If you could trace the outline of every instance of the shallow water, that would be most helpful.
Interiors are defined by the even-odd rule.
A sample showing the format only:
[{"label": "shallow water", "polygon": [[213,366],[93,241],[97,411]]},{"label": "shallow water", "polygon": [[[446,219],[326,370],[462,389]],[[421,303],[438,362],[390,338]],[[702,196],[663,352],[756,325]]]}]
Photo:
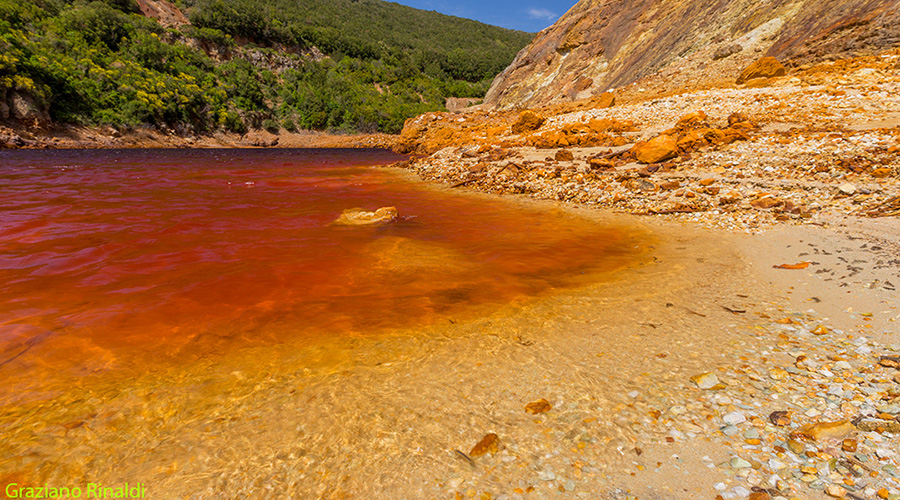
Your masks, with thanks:
[{"label": "shallow water", "polygon": [[[136,375],[250,348],[299,341],[310,343],[338,336],[370,336],[386,329],[426,325],[443,318],[477,314],[499,304],[589,282],[595,275],[633,262],[636,252],[627,228],[603,226],[559,213],[524,209],[494,200],[455,196],[408,181],[391,170],[373,168],[402,158],[379,150],[125,150],[117,151],[0,151],[0,297],[0,403],[56,397],[86,375]],[[384,227],[338,227],[330,224],[345,208],[360,207],[371,210],[387,205],[398,207],[402,220]]]}]

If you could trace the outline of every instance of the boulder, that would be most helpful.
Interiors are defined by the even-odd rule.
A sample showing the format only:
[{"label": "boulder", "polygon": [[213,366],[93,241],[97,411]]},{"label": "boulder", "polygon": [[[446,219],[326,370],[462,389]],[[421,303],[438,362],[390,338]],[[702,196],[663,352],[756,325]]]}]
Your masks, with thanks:
[{"label": "boulder", "polygon": [[605,92],[591,100],[592,107],[597,108],[603,109],[613,107],[615,104],[615,94],[611,92]]},{"label": "boulder", "polygon": [[521,134],[539,129],[546,119],[535,111],[527,110],[521,113],[517,121],[512,125],[511,130],[513,134]]},{"label": "boulder", "polygon": [[394,207],[382,207],[373,212],[368,212],[358,208],[345,210],[333,223],[334,225],[351,226],[367,226],[387,224],[395,220],[398,216],[398,210]]},{"label": "boulder", "polygon": [[612,160],[605,158],[596,158],[588,158],[588,164],[591,169],[600,170],[609,170],[615,168],[615,164]]},{"label": "boulder", "polygon": [[785,75],[786,71],[785,67],[774,57],[763,57],[745,68],[736,81],[737,84],[742,84],[754,79],[761,78],[770,78]]},{"label": "boulder", "polygon": [[681,131],[708,127],[707,116],[702,110],[689,113],[680,118],[676,125],[676,129]]},{"label": "boulder", "polygon": [[661,135],[651,140],[635,144],[631,150],[638,162],[643,163],[658,163],[675,157],[678,152],[678,146],[677,142],[673,137],[666,135]]},{"label": "boulder", "polygon": [[561,149],[556,152],[554,160],[558,161],[565,162],[574,160],[574,156],[572,152],[565,149]]}]

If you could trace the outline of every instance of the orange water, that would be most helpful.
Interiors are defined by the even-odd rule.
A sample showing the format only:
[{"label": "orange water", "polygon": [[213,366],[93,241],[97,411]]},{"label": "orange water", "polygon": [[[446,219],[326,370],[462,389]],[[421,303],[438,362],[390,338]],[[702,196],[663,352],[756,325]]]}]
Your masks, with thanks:
[{"label": "orange water", "polygon": [[[371,167],[401,159],[390,152],[372,150],[123,150],[119,151],[0,151],[0,402],[50,396],[46,388],[89,374],[146,370],[255,345],[339,335],[370,335],[386,328],[409,327],[577,283],[584,275],[629,263],[635,251],[623,231],[563,215],[523,209],[498,201],[452,195],[406,180],[391,170]],[[345,208],[360,207],[371,210],[396,205],[402,220],[384,227],[338,227],[330,224]]]}]

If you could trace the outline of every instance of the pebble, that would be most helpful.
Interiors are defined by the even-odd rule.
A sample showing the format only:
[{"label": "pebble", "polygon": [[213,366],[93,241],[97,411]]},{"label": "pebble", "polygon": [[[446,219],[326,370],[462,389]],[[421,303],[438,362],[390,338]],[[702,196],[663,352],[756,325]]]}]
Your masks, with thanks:
[{"label": "pebble", "polygon": [[723,420],[726,424],[734,426],[741,423],[746,422],[746,418],[743,413],[735,411],[728,413],[723,416]]},{"label": "pebble", "polygon": [[718,377],[714,374],[710,373],[704,373],[690,378],[700,389],[709,389],[714,387],[718,385],[719,383]]}]

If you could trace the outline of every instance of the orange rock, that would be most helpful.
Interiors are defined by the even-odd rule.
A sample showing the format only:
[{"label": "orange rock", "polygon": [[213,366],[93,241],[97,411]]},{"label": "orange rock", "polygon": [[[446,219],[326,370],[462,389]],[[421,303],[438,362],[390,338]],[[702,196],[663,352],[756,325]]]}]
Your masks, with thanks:
[{"label": "orange rock", "polygon": [[489,433],[482,438],[482,440],[473,447],[469,455],[474,458],[484,455],[487,453],[495,454],[499,449],[499,438],[497,434],[493,433]]},{"label": "orange rock", "polygon": [[706,143],[706,141],[702,133],[696,130],[691,130],[679,138],[677,144],[679,149],[683,151],[687,151]]},{"label": "orange rock", "polygon": [[570,161],[574,160],[574,156],[572,152],[568,150],[564,149],[560,149],[555,155],[554,159],[557,161]]},{"label": "orange rock", "polygon": [[658,163],[673,158],[677,156],[678,150],[677,140],[667,135],[661,135],[651,140],[636,144],[631,150],[639,163]]},{"label": "orange rock", "polygon": [[511,130],[513,134],[520,134],[539,129],[546,119],[535,111],[527,110],[521,113],[517,121],[512,125]]},{"label": "orange rock", "polygon": [[822,422],[814,424],[806,424],[791,432],[790,437],[793,439],[802,439],[820,442],[827,440],[841,440],[856,429],[848,420],[834,422]]},{"label": "orange rock", "polygon": [[764,197],[751,201],[750,205],[756,208],[767,210],[774,208],[783,204],[784,202],[772,196],[764,196]]},{"label": "orange rock", "polygon": [[749,118],[746,114],[739,112],[735,112],[730,114],[728,118],[728,122],[729,126],[733,126],[737,123],[743,123],[741,122],[752,123]]},{"label": "orange rock", "polygon": [[541,399],[534,402],[528,403],[525,407],[525,411],[530,414],[539,414],[547,412],[552,409],[552,405],[545,399]]},{"label": "orange rock", "polygon": [[702,111],[695,111],[680,118],[675,127],[678,130],[687,130],[696,128],[707,127],[707,115]]},{"label": "orange rock", "polygon": [[704,129],[702,132],[703,136],[706,140],[712,144],[719,144],[723,142],[725,135],[722,130],[716,129]]},{"label": "orange rock", "polygon": [[871,172],[871,175],[876,178],[884,178],[890,176],[891,172],[891,169],[886,167],[881,167],[876,169]]},{"label": "orange rock", "polygon": [[591,158],[587,160],[589,165],[592,169],[603,170],[607,170],[615,168],[615,164],[612,160],[604,158]]},{"label": "orange rock", "polygon": [[615,102],[615,94],[609,92],[605,92],[591,100],[592,107],[597,108],[609,108],[614,106]]},{"label": "orange rock", "polygon": [[770,78],[785,75],[786,71],[785,67],[774,57],[763,57],[745,68],[737,79],[736,84],[742,84],[754,79],[761,78]]},{"label": "orange rock", "polygon": [[753,492],[750,495],[749,500],[771,500],[771,496],[768,492],[764,490]]}]

